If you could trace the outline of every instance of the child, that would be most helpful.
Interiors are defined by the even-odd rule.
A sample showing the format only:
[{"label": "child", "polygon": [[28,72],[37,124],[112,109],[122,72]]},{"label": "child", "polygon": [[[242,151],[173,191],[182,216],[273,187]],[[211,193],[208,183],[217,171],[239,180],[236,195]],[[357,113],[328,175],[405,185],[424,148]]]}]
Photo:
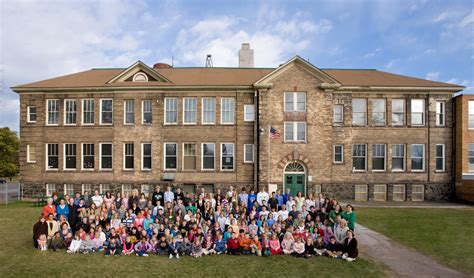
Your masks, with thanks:
[{"label": "child", "polygon": [[262,235],[262,256],[266,257],[271,255],[270,246],[268,236],[268,234],[266,233]]},{"label": "child", "polygon": [[305,251],[305,255],[306,257],[310,257],[316,255],[316,253],[315,249],[313,245],[313,241],[312,237],[308,237],[306,240],[305,247],[304,245]]},{"label": "child", "polygon": [[170,244],[168,249],[169,259],[171,259],[173,258],[173,254],[178,260],[179,258],[179,247],[177,242],[177,238],[175,237],[173,237]]},{"label": "child", "polygon": [[100,235],[100,232],[96,232],[95,235],[94,239],[92,241],[94,244],[93,252],[98,252],[103,251],[103,248],[104,242]]},{"label": "child", "polygon": [[156,253],[159,255],[166,255],[168,252],[169,247],[168,243],[166,239],[166,236],[162,235],[160,239],[156,248]]},{"label": "child", "polygon": [[70,245],[67,251],[67,253],[75,253],[79,252],[80,247],[82,244],[82,240],[80,238],[80,234],[81,233],[77,232],[76,233],[73,240],[72,240]]},{"label": "child", "polygon": [[66,250],[69,249],[71,243],[73,239],[72,233],[70,231],[66,236],[63,241],[63,246]]},{"label": "child", "polygon": [[245,234],[240,236],[239,237],[240,241],[240,245],[242,253],[245,255],[247,255],[251,253],[250,248],[251,240],[249,234]]},{"label": "child", "polygon": [[227,248],[228,254],[235,255],[241,254],[240,253],[240,245],[239,241],[235,232],[232,232],[232,236],[227,242]]},{"label": "child", "polygon": [[135,246],[136,255],[138,256],[142,256],[147,257],[148,255],[153,249],[150,243],[148,242],[147,241],[145,237],[143,237]]},{"label": "child", "polygon": [[182,255],[190,255],[192,249],[192,245],[187,236],[183,238],[183,242],[180,246],[179,251],[181,254]]},{"label": "child", "polygon": [[89,252],[93,252],[95,246],[91,239],[90,238],[89,234],[86,234],[86,237],[84,241],[83,240],[80,246],[79,251],[79,252],[84,254],[88,254]]},{"label": "child", "polygon": [[314,244],[314,248],[316,252],[316,254],[320,256],[326,253],[325,245],[322,237],[317,237],[316,242]]},{"label": "child", "polygon": [[38,249],[42,251],[46,251],[47,249],[47,236],[45,234],[41,234],[38,239]]},{"label": "child", "polygon": [[293,247],[293,251],[292,255],[296,256],[297,257],[301,257],[305,258],[305,245],[301,237],[296,237],[295,243],[294,243]]},{"label": "child", "polygon": [[258,256],[262,256],[262,249],[261,244],[259,240],[257,235],[255,235],[252,239],[250,245],[249,245],[251,253],[254,254],[256,254]]},{"label": "child", "polygon": [[123,251],[124,255],[130,255],[134,253],[134,244],[131,240],[130,236],[127,236],[125,242],[123,244]]},{"label": "child", "polygon": [[197,236],[194,240],[191,251],[191,256],[195,258],[197,258],[201,257],[203,253],[201,244],[199,236],[198,238]]},{"label": "child", "polygon": [[216,252],[213,248],[213,241],[212,243],[211,235],[207,235],[206,239],[203,245],[203,254],[206,255],[211,255],[216,253]]},{"label": "child", "polygon": [[61,249],[63,245],[63,241],[61,237],[59,232],[55,232],[54,236],[53,237],[50,241],[50,242],[49,246],[54,250],[52,251],[57,251],[57,249]]},{"label": "child", "polygon": [[293,251],[294,241],[293,237],[290,232],[287,232],[285,235],[283,240],[281,244],[283,254],[285,254],[287,255],[292,253]]},{"label": "child", "polygon": [[276,233],[273,233],[269,242],[270,251],[272,255],[277,255],[281,253],[282,251],[279,239],[278,238]]},{"label": "child", "polygon": [[214,249],[217,253],[218,255],[226,252],[226,243],[224,239],[223,238],[223,234],[221,233],[218,234],[218,238],[214,243]]},{"label": "child", "polygon": [[340,254],[340,250],[339,246],[336,241],[336,238],[333,236],[330,237],[330,241],[326,246],[326,254],[330,257],[337,258]]},{"label": "child", "polygon": [[120,250],[119,250],[117,242],[115,238],[111,238],[108,245],[107,245],[105,253],[105,256],[114,255],[120,255]]}]

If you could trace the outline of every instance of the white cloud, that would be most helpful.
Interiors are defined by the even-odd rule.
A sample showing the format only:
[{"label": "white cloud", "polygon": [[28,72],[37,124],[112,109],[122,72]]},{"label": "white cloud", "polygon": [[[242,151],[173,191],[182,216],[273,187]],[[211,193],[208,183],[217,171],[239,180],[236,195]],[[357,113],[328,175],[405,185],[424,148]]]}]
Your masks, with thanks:
[{"label": "white cloud", "polygon": [[375,50],[364,55],[364,58],[370,58],[380,55],[382,52],[383,51],[379,48],[376,48]]},{"label": "white cloud", "polygon": [[387,63],[385,64],[385,68],[388,69],[390,69],[394,67],[400,60],[399,58],[394,58],[396,59],[392,59]]},{"label": "white cloud", "polygon": [[[471,12],[463,18],[461,22],[459,23],[459,27],[463,28],[473,23],[474,23],[474,11],[471,10]],[[472,35],[472,32],[471,33]]]},{"label": "white cloud", "polygon": [[430,80],[434,80],[432,81],[438,80],[440,73],[438,72],[430,72],[426,75],[425,79]]}]

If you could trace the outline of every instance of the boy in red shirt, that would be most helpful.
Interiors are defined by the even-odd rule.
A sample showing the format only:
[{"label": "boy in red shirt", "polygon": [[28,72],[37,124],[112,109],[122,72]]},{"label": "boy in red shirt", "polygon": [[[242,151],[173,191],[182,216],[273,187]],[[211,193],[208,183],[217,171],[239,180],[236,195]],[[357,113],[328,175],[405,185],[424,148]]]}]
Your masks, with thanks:
[{"label": "boy in red shirt", "polygon": [[235,232],[232,232],[232,237],[228,239],[227,244],[227,250],[228,254],[235,255],[241,254],[240,253],[240,242]]}]

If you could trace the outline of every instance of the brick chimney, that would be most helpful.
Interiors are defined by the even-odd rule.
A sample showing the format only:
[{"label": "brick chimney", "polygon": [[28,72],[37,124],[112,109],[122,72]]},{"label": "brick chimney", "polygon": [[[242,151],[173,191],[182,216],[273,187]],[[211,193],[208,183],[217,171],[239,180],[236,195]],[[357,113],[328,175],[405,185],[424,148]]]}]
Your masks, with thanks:
[{"label": "brick chimney", "polygon": [[239,67],[254,67],[254,53],[253,49],[250,48],[250,44],[248,43],[242,43],[241,49],[239,51]]}]

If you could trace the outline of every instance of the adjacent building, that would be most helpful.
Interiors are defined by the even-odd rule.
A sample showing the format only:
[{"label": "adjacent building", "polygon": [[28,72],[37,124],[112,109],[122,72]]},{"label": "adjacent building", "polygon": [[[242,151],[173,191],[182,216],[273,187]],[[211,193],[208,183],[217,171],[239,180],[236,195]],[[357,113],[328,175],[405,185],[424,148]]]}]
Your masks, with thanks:
[{"label": "adjacent building", "polygon": [[454,114],[452,94],[463,90],[462,86],[426,80],[369,69],[321,69],[297,56],[276,68],[253,68],[253,50],[245,43],[239,53],[239,68],[197,68],[175,67],[159,63],[150,68],[140,61],[124,69],[95,69],[19,86],[12,89],[20,95],[21,178],[26,195],[57,192],[69,194],[97,189],[103,193],[108,190],[126,193],[136,188],[148,194],[155,185],[178,185],[190,192],[203,187],[207,192],[231,186],[251,188],[290,189],[293,194],[300,190],[303,194],[322,192],[337,198],[364,200],[439,200],[448,198],[453,189]]}]

